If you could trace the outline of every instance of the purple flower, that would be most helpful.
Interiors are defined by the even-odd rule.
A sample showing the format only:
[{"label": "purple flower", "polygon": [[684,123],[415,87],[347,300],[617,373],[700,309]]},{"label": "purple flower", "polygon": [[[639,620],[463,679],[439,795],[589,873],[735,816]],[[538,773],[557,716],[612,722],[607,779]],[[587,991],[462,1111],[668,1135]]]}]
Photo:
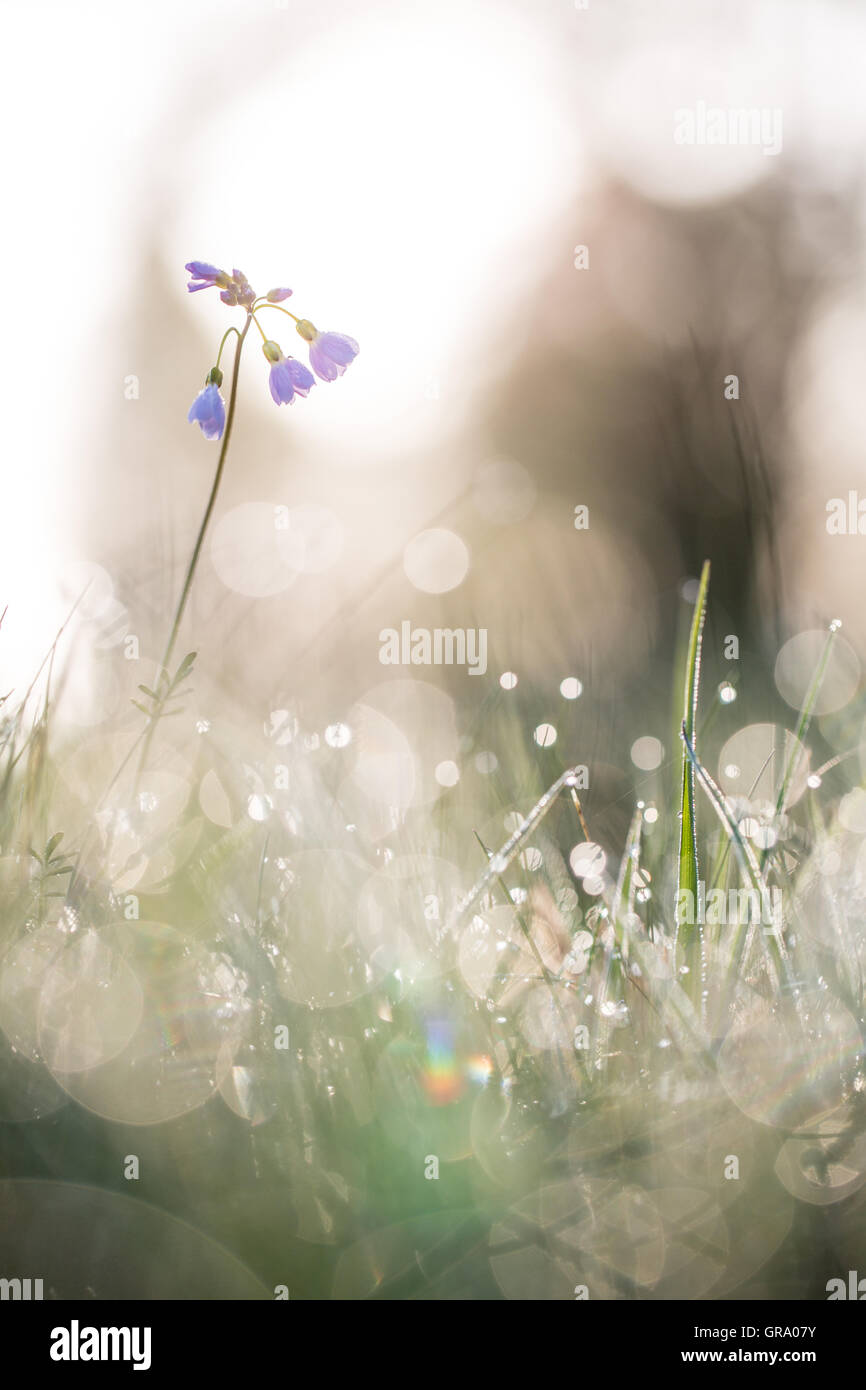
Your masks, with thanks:
[{"label": "purple flower", "polygon": [[223,302],[232,306],[239,304],[249,309],[256,297],[244,273],[236,268],[233,268],[231,279],[226,289],[222,291],[220,297]]},{"label": "purple flower", "polygon": [[225,425],[225,404],[216,382],[209,382],[198,394],[189,410],[188,421],[198,423],[205,438],[212,440],[221,438]]},{"label": "purple flower", "polygon": [[297,359],[284,357],[278,344],[268,340],[263,346],[263,352],[272,365],[269,374],[269,386],[272,397],[276,404],[291,403],[295,394],[306,397],[315,381],[309,370]]},{"label": "purple flower", "polygon": [[226,272],[205,262],[194,261],[186,264],[185,268],[192,277],[187,287],[192,292],[212,287],[221,287],[220,299],[226,304],[233,307],[240,304],[247,308],[252,305],[255,295],[243,272],[235,268],[230,275]]},{"label": "purple flower", "polygon": [[193,278],[205,280],[210,279],[215,281],[218,277],[225,273],[209,263],[198,261],[194,261],[186,264],[185,268]]},{"label": "purple flower", "polygon": [[216,267],[202,261],[194,261],[186,264],[185,268],[192,278],[187,287],[189,292],[193,292],[218,285],[224,286],[229,283],[230,277],[223,271]]},{"label": "purple flower", "polygon": [[344,373],[359,351],[359,344],[347,335],[331,332],[319,332],[309,320],[300,320],[297,325],[297,331],[309,344],[310,362],[314,372],[324,381],[332,381]]}]

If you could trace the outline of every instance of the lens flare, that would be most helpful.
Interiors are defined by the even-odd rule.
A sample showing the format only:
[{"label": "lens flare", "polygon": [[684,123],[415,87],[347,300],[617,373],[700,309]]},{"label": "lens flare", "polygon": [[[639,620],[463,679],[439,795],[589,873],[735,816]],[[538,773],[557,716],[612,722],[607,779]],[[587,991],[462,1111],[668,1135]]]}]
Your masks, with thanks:
[{"label": "lens flare", "polygon": [[422,1086],[431,1105],[446,1106],[464,1096],[470,1084],[485,1086],[489,1081],[494,1068],[491,1058],[487,1054],[475,1053],[460,1057],[455,1038],[455,1026],[450,1020],[438,1018],[429,1021],[426,1028],[427,1047],[422,1073]]}]

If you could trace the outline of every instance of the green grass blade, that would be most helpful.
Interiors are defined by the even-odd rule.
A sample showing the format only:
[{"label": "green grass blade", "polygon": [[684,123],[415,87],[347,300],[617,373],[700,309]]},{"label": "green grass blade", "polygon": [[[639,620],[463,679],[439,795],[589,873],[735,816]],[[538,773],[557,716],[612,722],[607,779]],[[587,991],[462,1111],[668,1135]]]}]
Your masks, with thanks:
[{"label": "green grass blade", "polygon": [[[695,728],[700,676],[701,641],[707,603],[710,568],[710,561],[704,561],[691,628],[687,654],[685,679],[683,729],[687,742],[693,749],[695,744]],[[695,816],[694,767],[687,750],[683,752],[683,766],[680,841],[679,854],[679,893],[690,892],[693,904],[697,901],[699,875]],[[679,935],[679,921],[676,926]]]},{"label": "green grass blade", "polygon": [[[701,764],[683,726],[683,733],[686,755],[732,844],[743,875],[763,906],[766,887],[758,860],[751,846],[743,835],[727,799],[706,768]],[[727,986],[723,1016],[733,995],[733,990],[756,927],[747,921],[736,933],[732,943],[727,974]],[[778,986],[783,979],[790,979],[791,973],[788,953],[780,930],[768,931],[764,933],[770,963]]]},{"label": "green grass blade", "polygon": [[684,723],[683,728],[683,737],[686,758],[694,776],[695,772],[733,845],[741,868],[752,888],[759,892],[764,886],[758,861],[751,846],[743,836],[739,826],[724,794],[705,767],[700,763]]}]

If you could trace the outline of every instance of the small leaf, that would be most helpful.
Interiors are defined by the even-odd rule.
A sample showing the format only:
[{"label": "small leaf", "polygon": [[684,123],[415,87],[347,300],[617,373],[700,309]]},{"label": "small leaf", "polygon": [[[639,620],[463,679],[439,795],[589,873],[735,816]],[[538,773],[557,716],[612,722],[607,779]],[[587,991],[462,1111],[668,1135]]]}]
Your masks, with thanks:
[{"label": "small leaf", "polygon": [[171,683],[172,690],[188,675],[192,668],[197,657],[197,652],[194,651],[187,654],[183,659],[179,666]]},{"label": "small leaf", "polygon": [[50,861],[55,850],[63,838],[64,832],[56,832],[49,840],[45,849],[45,862]]}]

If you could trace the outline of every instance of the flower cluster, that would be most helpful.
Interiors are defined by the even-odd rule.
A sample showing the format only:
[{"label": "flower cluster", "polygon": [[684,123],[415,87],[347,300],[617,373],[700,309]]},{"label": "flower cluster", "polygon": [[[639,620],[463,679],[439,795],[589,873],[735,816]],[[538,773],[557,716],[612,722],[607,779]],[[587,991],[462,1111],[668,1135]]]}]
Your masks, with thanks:
[{"label": "flower cluster", "polygon": [[185,266],[191,277],[187,287],[189,292],[215,287],[220,287],[220,298],[226,304],[233,307],[239,304],[249,308],[255,300],[255,295],[243,272],[233,268],[231,275],[205,262],[193,261]]},{"label": "flower cluster", "polygon": [[[191,277],[187,288],[191,292],[218,287],[221,300],[230,307],[241,306],[247,311],[247,325],[254,323],[263,337],[262,352],[270,365],[269,386],[273,401],[278,405],[291,403],[296,395],[306,397],[317,378],[328,383],[342,375],[359,351],[358,343],[348,335],[332,332],[320,332],[310,320],[300,318],[280,306],[292,293],[291,289],[280,287],[270,290],[265,296],[257,297],[244,274],[236,268],[229,273],[205,262],[193,261],[185,266]],[[225,429],[226,417],[225,402],[220,391],[223,377],[219,362],[228,334],[239,330],[232,328],[224,335],[215,366],[209,371],[205,384],[190,408],[188,420],[199,424],[206,439],[220,439]],[[294,320],[298,334],[308,346],[311,371],[296,358],[284,356],[280,345],[266,335],[258,320],[257,314],[266,308],[276,308]]]}]

